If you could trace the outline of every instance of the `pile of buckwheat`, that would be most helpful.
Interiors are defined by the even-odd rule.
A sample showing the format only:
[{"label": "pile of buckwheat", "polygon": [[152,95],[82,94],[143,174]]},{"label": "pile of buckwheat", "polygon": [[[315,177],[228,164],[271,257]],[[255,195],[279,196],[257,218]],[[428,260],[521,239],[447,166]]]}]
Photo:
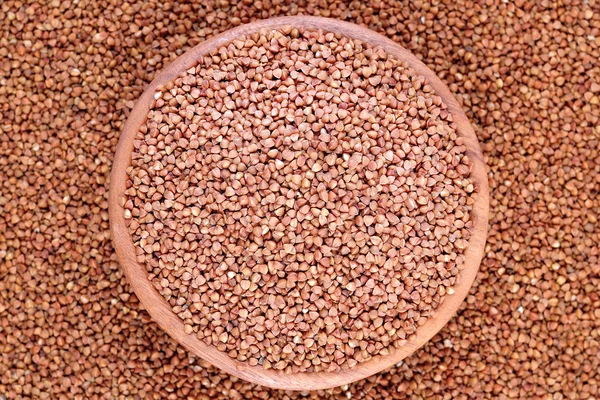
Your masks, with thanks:
[{"label": "pile of buckwheat", "polygon": [[153,96],[155,101],[136,137],[127,184],[125,210],[138,261],[146,265],[150,279],[184,322],[185,331],[241,361],[289,372],[320,371],[335,372],[389,351],[388,346],[401,346],[413,338],[455,283],[469,235],[473,185],[469,179],[469,161],[447,108],[426,81],[380,49],[335,33],[287,28],[243,36],[211,52]]},{"label": "pile of buckwheat", "polygon": [[[600,193],[600,4],[597,0],[565,1],[353,1],[349,2],[207,1],[188,3],[153,1],[110,2],[105,0],[27,2],[8,0],[0,3],[0,328],[0,399],[178,399],[182,398],[233,399],[363,398],[368,399],[597,399],[600,395],[598,371],[600,367]],[[111,246],[107,213],[109,173],[118,136],[134,102],[159,70],[201,40],[239,24],[266,17],[299,13],[332,17],[362,24],[386,35],[417,55],[444,81],[461,102],[478,135],[489,170],[491,218],[488,245],[476,282],[457,316],[424,347],[392,369],[350,385],[317,392],[282,392],[252,385],[217,370],[173,342],[143,311],[123,276]]]}]

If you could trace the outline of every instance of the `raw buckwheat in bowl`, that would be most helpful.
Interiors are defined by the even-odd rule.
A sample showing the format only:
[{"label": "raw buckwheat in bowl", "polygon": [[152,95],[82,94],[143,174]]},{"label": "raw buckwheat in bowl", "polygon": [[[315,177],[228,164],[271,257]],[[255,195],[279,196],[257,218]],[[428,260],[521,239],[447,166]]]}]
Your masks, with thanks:
[{"label": "raw buckwheat in bowl", "polygon": [[228,372],[247,380],[272,387],[301,390],[333,387],[363,378],[397,363],[431,338],[452,316],[468,292],[478,268],[485,244],[488,206],[487,180],[477,140],[460,106],[439,79],[410,53],[378,34],[352,24],[316,17],[285,17],[257,22],[230,30],[203,43],[181,56],[154,80],[133,109],[119,142],[111,178],[111,223],[117,255],[139,299],[162,328],[190,350]]}]

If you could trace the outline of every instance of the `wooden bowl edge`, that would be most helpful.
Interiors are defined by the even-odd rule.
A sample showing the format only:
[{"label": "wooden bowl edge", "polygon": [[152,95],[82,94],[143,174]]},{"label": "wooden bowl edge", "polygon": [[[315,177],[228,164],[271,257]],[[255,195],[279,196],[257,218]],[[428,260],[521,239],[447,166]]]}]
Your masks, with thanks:
[{"label": "wooden bowl edge", "polygon": [[[455,314],[469,291],[476,276],[484,251],[487,233],[489,202],[489,190],[485,166],[477,138],[463,111],[450,91],[429,68],[408,51],[389,39],[367,28],[350,23],[321,17],[295,16],[272,18],[237,27],[208,39],[188,51],[178,58],[158,75],[145,90],[132,111],[124,127],[116,150],[110,178],[109,208],[110,226],[117,257],[139,300],[159,326],[184,347],[228,373],[248,381],[277,389],[298,390],[326,389],[350,383],[370,376],[394,365],[428,342]],[[265,370],[260,366],[253,367],[233,359],[191,335],[183,333],[183,323],[148,280],[145,266],[137,263],[132,239],[129,234],[120,201],[124,195],[126,183],[126,168],[130,165],[134,139],[139,127],[144,123],[155,92],[159,86],[176,78],[180,73],[194,64],[200,55],[205,54],[212,47],[217,47],[245,34],[261,29],[277,29],[288,25],[328,31],[337,31],[347,36],[384,47],[387,52],[403,60],[418,74],[424,76],[447,106],[458,126],[459,135],[464,137],[468,155],[474,164],[471,178],[476,186],[475,201],[473,208],[474,228],[465,253],[466,260],[458,282],[454,287],[455,293],[446,297],[434,315],[418,330],[419,338],[387,356],[379,356],[338,373],[303,373],[286,375],[279,371]]]}]

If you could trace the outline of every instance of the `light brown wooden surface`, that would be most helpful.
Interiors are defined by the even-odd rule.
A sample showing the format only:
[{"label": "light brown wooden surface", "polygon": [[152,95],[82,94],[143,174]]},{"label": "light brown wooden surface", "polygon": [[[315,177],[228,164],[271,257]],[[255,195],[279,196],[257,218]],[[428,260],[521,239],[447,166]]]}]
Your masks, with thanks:
[{"label": "light brown wooden surface", "polygon": [[[196,46],[177,59],[155,78],[139,99],[125,125],[118,144],[111,173],[109,208],[112,237],[119,261],[139,300],[159,326],[190,351],[223,370],[248,381],[274,388],[294,390],[311,390],[328,388],[346,384],[369,376],[392,366],[411,354],[436,334],[455,313],[466,296],[475,278],[483,255],[487,233],[489,196],[486,172],[477,137],[461,108],[446,86],[437,78],[433,72],[408,51],[389,39],[364,27],[336,20],[317,17],[296,16],[267,19],[235,28],[214,37]],[[418,74],[424,76],[447,106],[458,126],[459,135],[465,139],[467,154],[474,164],[472,175],[476,190],[474,194],[475,202],[472,214],[474,228],[466,252],[466,261],[456,284],[454,294],[447,296],[435,313],[417,332],[417,338],[400,349],[392,350],[388,356],[378,356],[351,369],[335,373],[303,373],[287,375],[275,370],[264,370],[261,366],[253,367],[233,359],[192,335],[184,334],[183,323],[160,294],[156,291],[147,278],[147,269],[136,261],[133,241],[128,231],[121,202],[126,188],[126,168],[130,165],[134,138],[140,126],[144,123],[157,87],[176,78],[180,73],[193,65],[200,56],[207,54],[210,49],[225,44],[238,37],[262,29],[277,29],[288,25],[334,32],[383,47],[388,53],[404,61]]]}]

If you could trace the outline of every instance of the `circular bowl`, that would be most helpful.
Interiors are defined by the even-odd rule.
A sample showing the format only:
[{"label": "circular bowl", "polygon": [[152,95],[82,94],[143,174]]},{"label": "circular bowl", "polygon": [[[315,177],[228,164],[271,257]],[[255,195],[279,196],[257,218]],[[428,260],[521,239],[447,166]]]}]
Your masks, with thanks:
[{"label": "circular bowl", "polygon": [[[411,354],[435,335],[455,313],[466,296],[474,280],[483,255],[487,232],[489,193],[484,163],[476,136],[463,111],[449,90],[432,71],[407,50],[383,36],[366,28],[354,24],[326,18],[301,16],[266,19],[237,27],[213,37],[196,46],[178,58],[157,76],[145,90],[132,111],[124,127],[117,146],[110,179],[109,213],[112,236],[118,259],[130,283],[143,306],[163,330],[190,351],[226,372],[248,381],[273,388],[292,390],[312,390],[329,388],[346,384],[365,378],[394,365]],[[391,348],[387,356],[378,356],[337,373],[307,372],[287,375],[277,370],[266,370],[259,366],[252,366],[234,359],[192,335],[184,333],[184,323],[172,310],[168,303],[149,281],[145,266],[136,261],[134,244],[128,230],[123,208],[127,176],[126,169],[130,165],[134,139],[139,128],[146,120],[155,92],[158,87],[174,79],[212,49],[226,44],[238,37],[265,29],[279,29],[286,26],[334,32],[384,48],[387,53],[403,61],[418,74],[424,77],[443,100],[457,125],[459,136],[464,138],[466,153],[473,164],[471,179],[475,187],[472,217],[474,224],[465,254],[465,262],[454,287],[454,294],[446,296],[434,314],[417,330],[415,339],[399,349]]]}]

